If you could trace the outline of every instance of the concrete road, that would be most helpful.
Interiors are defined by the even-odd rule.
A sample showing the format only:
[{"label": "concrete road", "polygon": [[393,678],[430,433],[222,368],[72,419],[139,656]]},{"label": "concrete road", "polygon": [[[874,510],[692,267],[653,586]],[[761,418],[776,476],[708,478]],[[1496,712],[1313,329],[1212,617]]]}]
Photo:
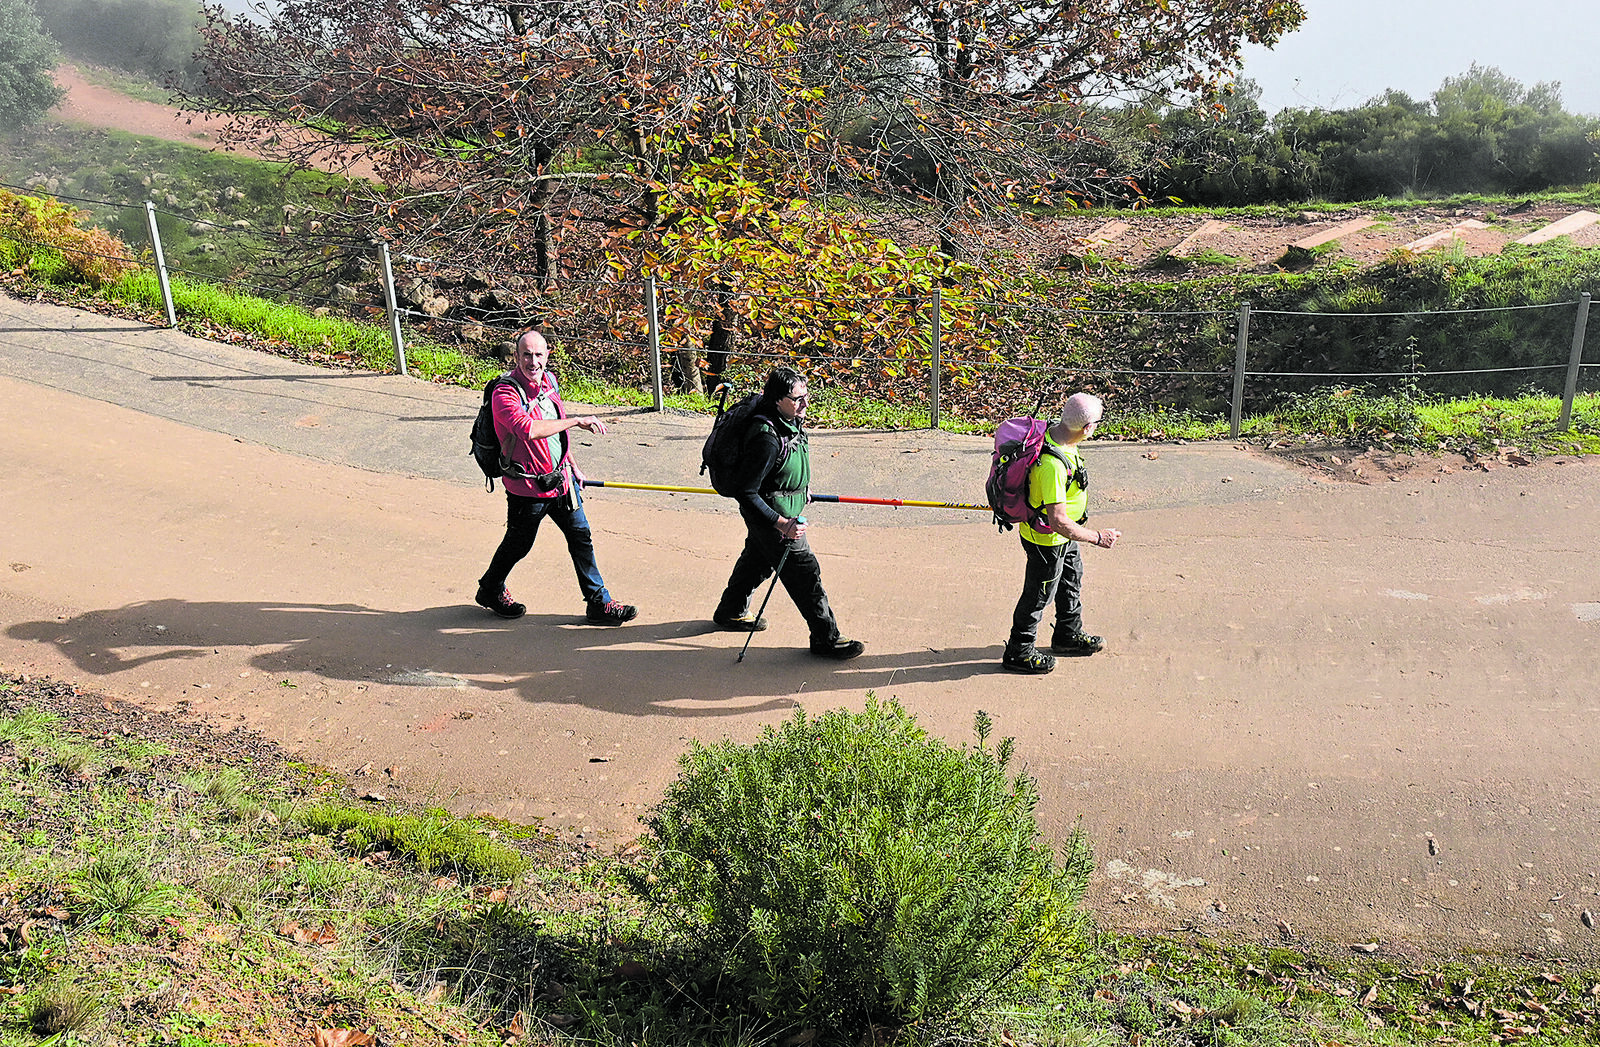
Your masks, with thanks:
[{"label": "concrete road", "polygon": [[[503,523],[503,499],[485,494],[466,450],[478,393],[394,376],[328,371],[110,318],[0,298],[0,666],[262,732],[293,750],[418,798],[625,839],[671,775],[688,738],[751,737],[802,702],[811,711],[892,695],[945,738],[967,740],[975,710],[987,710],[1041,783],[1041,823],[1055,837],[1082,823],[1098,855],[1091,902],[1108,925],[1377,944],[1396,956],[1466,947],[1597,961],[1600,947],[1579,914],[1600,909],[1597,646],[1600,642],[1600,465],[1586,460],[1486,472],[1414,470],[1393,483],[1330,483],[1233,445],[1088,445],[1096,519],[1126,532],[1115,550],[1086,550],[1088,623],[1108,649],[1037,679],[1002,674],[997,663],[1022,570],[1017,541],[974,512],[814,505],[811,535],[845,631],[868,642],[864,658],[837,666],[807,656],[803,622],[779,593],[745,663],[733,661],[744,637],[712,631],[707,620],[743,535],[731,503],[704,496],[591,490],[588,505],[608,583],[642,613],[625,629],[588,628],[561,542],[546,534],[509,583],[531,613],[508,624],[469,603]],[[979,502],[988,441],[942,433],[816,433],[816,490],[831,493]],[[705,419],[602,408],[612,432],[582,439],[582,465],[595,478],[694,485]]]}]

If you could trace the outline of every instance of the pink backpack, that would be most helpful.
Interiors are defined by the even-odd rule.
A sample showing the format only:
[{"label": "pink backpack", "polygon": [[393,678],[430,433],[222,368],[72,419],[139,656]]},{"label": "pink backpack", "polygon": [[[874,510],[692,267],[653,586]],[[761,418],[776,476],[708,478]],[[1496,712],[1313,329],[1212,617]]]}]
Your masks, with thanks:
[{"label": "pink backpack", "polygon": [[1011,530],[1016,523],[1027,522],[1036,532],[1053,533],[1041,510],[1028,504],[1028,475],[1043,453],[1049,453],[1065,462],[1064,456],[1045,440],[1045,433],[1052,423],[1048,420],[1032,418],[1011,418],[997,428],[989,475],[986,482],[986,493],[994,520],[1001,530]]}]

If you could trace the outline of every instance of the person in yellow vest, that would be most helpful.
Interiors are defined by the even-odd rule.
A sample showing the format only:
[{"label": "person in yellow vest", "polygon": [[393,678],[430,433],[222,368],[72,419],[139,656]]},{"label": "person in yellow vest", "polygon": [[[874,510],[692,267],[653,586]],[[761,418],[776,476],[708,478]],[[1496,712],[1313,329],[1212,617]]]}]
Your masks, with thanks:
[{"label": "person in yellow vest", "polygon": [[1057,658],[1037,650],[1037,635],[1046,608],[1054,601],[1056,615],[1049,649],[1054,655],[1087,656],[1103,649],[1103,638],[1084,633],[1080,594],[1083,571],[1079,542],[1110,549],[1122,534],[1113,528],[1093,529],[1086,526],[1088,476],[1077,445],[1092,435],[1104,412],[1101,399],[1081,391],[1065,399],[1060,420],[1046,431],[1044,452],[1029,473],[1028,505],[1041,509],[1044,517],[1042,530],[1023,522],[1018,526],[1026,559],[1025,584],[1015,609],[1010,635],[1001,661],[1005,669],[1038,676],[1053,671]]}]

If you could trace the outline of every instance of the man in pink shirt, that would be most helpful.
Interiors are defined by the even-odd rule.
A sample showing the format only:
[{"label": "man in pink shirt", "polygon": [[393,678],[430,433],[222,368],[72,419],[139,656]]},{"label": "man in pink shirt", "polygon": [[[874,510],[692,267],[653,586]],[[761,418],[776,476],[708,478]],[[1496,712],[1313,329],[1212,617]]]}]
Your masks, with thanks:
[{"label": "man in pink shirt", "polygon": [[621,625],[637,617],[637,608],[611,599],[596,562],[592,534],[582,507],[581,474],[570,460],[569,429],[578,428],[601,435],[608,430],[597,416],[567,417],[554,376],[547,369],[549,350],[545,337],[535,329],[521,334],[515,342],[514,368],[492,392],[491,405],[495,429],[503,452],[511,464],[502,479],[508,503],[507,531],[480,582],[474,601],[502,618],[513,619],[523,616],[527,606],[512,599],[504,583],[513,567],[531,551],[541,522],[548,515],[565,536],[590,624]]}]

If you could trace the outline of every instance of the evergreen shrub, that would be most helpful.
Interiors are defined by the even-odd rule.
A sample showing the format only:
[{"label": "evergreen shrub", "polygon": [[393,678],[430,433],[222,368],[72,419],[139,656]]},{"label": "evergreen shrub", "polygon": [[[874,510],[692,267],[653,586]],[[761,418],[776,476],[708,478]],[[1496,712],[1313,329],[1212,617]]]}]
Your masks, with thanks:
[{"label": "evergreen shrub", "polygon": [[1031,776],[1011,768],[1012,739],[989,748],[990,718],[976,714],[977,745],[957,748],[929,735],[896,701],[880,702],[869,692],[864,712],[834,710],[812,720],[801,711],[751,744],[696,744],[680,759],[681,773],[646,820],[648,860],[630,873],[630,885],[681,934],[685,954],[702,986],[714,985],[722,1003],[776,1024],[853,1035],[872,1027],[957,1020],[1023,970],[1059,959],[1078,946],[1085,923],[1078,905],[1093,864],[1088,845],[1078,830],[1066,841],[1059,866],[1053,849],[1041,842],[1034,816],[1038,793]]}]

